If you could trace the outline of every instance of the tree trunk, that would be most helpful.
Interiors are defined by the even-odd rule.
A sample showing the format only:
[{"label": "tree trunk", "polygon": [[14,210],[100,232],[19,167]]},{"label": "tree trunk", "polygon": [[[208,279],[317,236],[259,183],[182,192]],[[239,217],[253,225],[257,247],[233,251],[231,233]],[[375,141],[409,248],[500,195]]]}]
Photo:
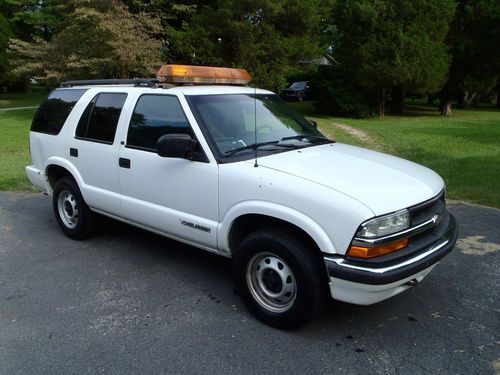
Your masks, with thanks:
[{"label": "tree trunk", "polygon": [[474,98],[472,100],[472,106],[475,108],[479,108],[479,107],[481,96],[478,92],[475,92]]},{"label": "tree trunk", "polygon": [[460,96],[460,101],[458,104],[458,108],[466,109],[470,107],[469,106],[473,97],[474,93],[469,93],[468,91],[464,91],[462,94],[461,98]]},{"label": "tree trunk", "polygon": [[451,116],[452,112],[451,101],[449,100],[442,100],[440,104],[440,114],[444,116]]},{"label": "tree trunk", "polygon": [[463,109],[469,108],[477,96],[477,92],[474,92],[470,93],[466,92],[464,95],[463,99],[462,99],[460,108],[465,108]]},{"label": "tree trunk", "polygon": [[500,79],[497,80],[496,96],[497,94],[496,99],[496,107],[499,108],[500,108]]},{"label": "tree trunk", "polygon": [[395,86],[392,88],[391,95],[391,111],[395,113],[401,114],[403,113],[404,101],[404,90],[400,87]]},{"label": "tree trunk", "polygon": [[385,112],[385,105],[386,93],[386,89],[385,87],[381,87],[380,89],[379,87],[377,94],[378,108],[379,116],[380,118],[384,118]]}]

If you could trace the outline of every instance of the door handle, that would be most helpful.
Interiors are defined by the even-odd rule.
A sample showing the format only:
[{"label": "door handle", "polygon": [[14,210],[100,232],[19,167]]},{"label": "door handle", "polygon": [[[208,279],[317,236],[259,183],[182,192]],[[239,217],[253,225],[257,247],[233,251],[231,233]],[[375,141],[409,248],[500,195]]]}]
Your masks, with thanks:
[{"label": "door handle", "polygon": [[131,163],[130,159],[124,158],[119,158],[119,166],[123,168],[127,168],[129,169],[131,165]]}]

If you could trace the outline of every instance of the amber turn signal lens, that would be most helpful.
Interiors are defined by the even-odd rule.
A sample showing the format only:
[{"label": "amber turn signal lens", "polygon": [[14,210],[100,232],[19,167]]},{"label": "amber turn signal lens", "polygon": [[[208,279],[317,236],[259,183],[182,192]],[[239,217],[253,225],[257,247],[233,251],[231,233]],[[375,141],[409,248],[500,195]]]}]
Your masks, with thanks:
[{"label": "amber turn signal lens", "polygon": [[189,83],[212,84],[233,84],[240,85],[249,83],[251,77],[245,69],[241,69],[218,67],[199,66],[179,65],[164,65],[158,70],[157,77],[161,82],[178,83]]},{"label": "amber turn signal lens", "polygon": [[408,246],[409,241],[407,237],[406,239],[399,240],[386,245],[384,245],[373,247],[364,247],[351,245],[348,250],[348,256],[353,257],[366,259],[375,257],[383,255],[400,250]]}]

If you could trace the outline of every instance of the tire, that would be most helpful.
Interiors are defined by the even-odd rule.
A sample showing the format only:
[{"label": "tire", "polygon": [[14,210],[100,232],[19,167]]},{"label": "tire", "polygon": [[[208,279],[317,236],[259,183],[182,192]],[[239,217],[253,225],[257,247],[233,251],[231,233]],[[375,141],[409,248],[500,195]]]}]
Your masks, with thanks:
[{"label": "tire", "polygon": [[304,99],[304,94],[302,93],[298,93],[297,96],[297,101],[302,102]]},{"label": "tire", "polygon": [[60,227],[64,234],[73,239],[83,239],[92,235],[93,229],[94,216],[90,209],[85,202],[78,186],[74,180],[67,177],[63,177],[56,182],[53,191],[53,208],[56,219]]},{"label": "tire", "polygon": [[320,311],[325,301],[327,282],[325,267],[320,256],[313,251],[308,244],[300,238],[280,230],[259,230],[246,237],[237,249],[234,261],[234,274],[237,290],[247,308],[256,317],[268,325],[278,328],[289,330],[298,328],[306,323]]}]

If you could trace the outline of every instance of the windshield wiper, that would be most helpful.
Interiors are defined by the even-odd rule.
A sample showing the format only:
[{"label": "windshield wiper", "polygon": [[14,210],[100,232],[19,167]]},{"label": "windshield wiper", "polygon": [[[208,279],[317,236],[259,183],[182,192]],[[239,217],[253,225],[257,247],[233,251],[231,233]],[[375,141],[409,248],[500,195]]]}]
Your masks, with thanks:
[{"label": "windshield wiper", "polygon": [[264,146],[274,146],[288,148],[300,148],[300,146],[296,144],[288,143],[280,143],[288,140],[300,140],[304,139],[312,143],[311,141],[320,142],[334,143],[334,141],[329,139],[322,136],[309,135],[305,134],[298,135],[285,137],[278,141],[263,142],[249,145],[235,149],[224,152],[224,156],[230,156],[241,151],[249,150],[258,149]]},{"label": "windshield wiper", "polygon": [[334,143],[336,141],[334,141],[322,136],[311,135],[305,134],[299,134],[294,136],[290,136],[282,138],[280,142],[290,140],[300,140],[305,139],[309,141],[321,141],[330,143]]},{"label": "windshield wiper", "polygon": [[271,141],[269,142],[264,142],[253,144],[235,149],[227,151],[223,154],[226,156],[230,156],[241,151],[243,151],[253,149],[258,149],[262,147],[263,146],[273,146],[289,148],[295,148],[298,146],[291,144],[279,144],[280,141]]}]

